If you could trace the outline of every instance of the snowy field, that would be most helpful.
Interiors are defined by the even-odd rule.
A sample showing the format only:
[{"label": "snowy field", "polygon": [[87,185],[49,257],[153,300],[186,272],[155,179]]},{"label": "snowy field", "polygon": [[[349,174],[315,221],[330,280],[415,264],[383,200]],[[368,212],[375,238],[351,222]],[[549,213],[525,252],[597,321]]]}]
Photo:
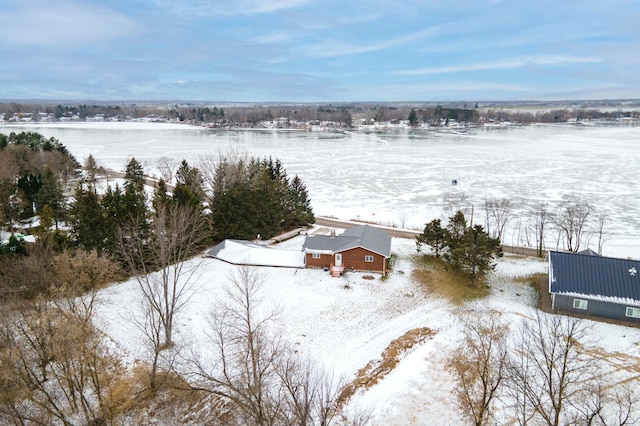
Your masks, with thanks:
[{"label": "snowy field", "polygon": [[[185,159],[195,166],[205,155],[214,156],[237,152],[259,157],[271,156],[281,159],[290,176],[298,174],[306,184],[316,215],[331,215],[338,218],[370,220],[385,224],[420,229],[434,217],[447,218],[447,199],[467,196],[464,207],[475,206],[477,218],[487,198],[506,198],[518,206],[532,205],[539,201],[559,202],[564,195],[571,195],[591,203],[598,214],[604,214],[613,237],[604,246],[604,255],[640,258],[640,180],[636,178],[640,159],[640,126],[555,125],[459,131],[404,130],[372,133],[342,133],[255,131],[221,131],[175,124],[133,123],[55,123],[55,124],[0,126],[0,132],[27,130],[58,138],[82,162],[90,153],[105,167],[121,171],[132,156],[144,164],[147,174],[157,174],[158,158],[167,157],[178,161]],[[511,245],[523,245],[517,238],[515,219],[504,242]],[[459,185],[451,186],[452,179],[457,179]],[[549,240],[549,247],[555,248],[555,241]]]},{"label": "snowy field", "polygon": [[[453,191],[466,192],[471,203],[481,203],[485,197],[504,197],[515,200],[559,200],[563,194],[576,193],[608,212],[617,226],[614,238],[605,246],[605,254],[640,257],[640,181],[636,178],[640,159],[640,127],[559,127],[543,126],[487,131],[477,130],[465,134],[414,132],[363,134],[339,134],[256,132],[220,132],[185,126],[129,123],[115,124],[84,124],[0,127],[0,132],[31,130],[58,138],[81,161],[91,153],[104,166],[120,170],[133,155],[153,174],[157,159],[164,156],[196,163],[205,154],[219,155],[234,150],[261,157],[270,155],[281,159],[290,175],[299,174],[308,187],[315,213],[347,219],[358,218],[398,224],[403,215],[408,226],[421,227],[423,223],[445,213],[444,197]],[[370,409],[373,425],[463,425],[452,396],[452,378],[443,367],[463,335],[457,307],[425,291],[410,279],[415,242],[394,238],[391,250],[399,256],[394,271],[387,281],[365,279],[362,273],[349,273],[339,280],[320,270],[263,267],[265,303],[281,310],[277,327],[297,350],[349,380],[370,361],[378,358],[390,342],[412,328],[427,327],[437,332],[433,338],[411,350],[389,375],[370,389],[356,393],[347,407]],[[109,334],[129,365],[148,360],[141,333],[134,323],[141,311],[137,283],[132,280],[111,286],[100,292],[97,313],[98,326]],[[207,257],[192,260],[201,264],[196,294],[177,316],[176,343],[205,354],[210,346],[206,338],[207,318],[237,266]],[[475,311],[498,310],[513,327],[533,313],[532,289],[513,278],[547,270],[544,261],[506,255],[490,277],[491,291],[487,298],[466,304]],[[637,376],[640,363],[640,329],[587,321],[597,339],[594,349],[611,355],[603,360],[603,368],[625,379]],[[302,245],[301,236],[281,245],[291,250]],[[457,178],[460,185],[452,188],[450,179]]]},{"label": "snowy field", "polygon": [[[341,278],[331,278],[327,272],[320,270],[260,267],[264,279],[262,295],[266,306],[278,309],[277,328],[301,356],[308,356],[339,376],[350,379],[371,360],[377,360],[392,340],[415,328],[428,327],[436,332],[434,337],[410,351],[391,373],[367,391],[359,391],[351,399],[347,410],[366,410],[372,413],[372,425],[388,426],[431,425],[465,425],[452,396],[453,384],[451,375],[443,368],[462,336],[458,308],[426,292],[410,279],[412,265],[409,258],[415,251],[415,243],[409,240],[394,239],[391,250],[399,256],[394,272],[387,281],[365,279],[363,273],[350,273]],[[207,321],[214,306],[220,299],[229,277],[239,267],[211,258],[199,258],[191,262],[201,262],[196,294],[178,315],[175,333],[177,343],[206,356],[211,346],[206,334],[210,327]],[[130,366],[150,358],[144,347],[142,334],[134,324],[140,322],[141,302],[136,281],[131,280],[108,288],[100,293],[97,310],[98,326],[109,334]],[[532,318],[535,295],[530,287],[513,279],[546,270],[546,262],[506,255],[491,276],[491,294],[486,298],[469,304],[465,307],[475,311],[496,310],[502,313],[503,319],[515,329],[523,318]],[[624,380],[637,376],[637,367],[640,362],[640,329],[587,321],[598,341],[594,349],[612,355],[604,363],[604,367]],[[301,246],[303,236],[285,242],[283,248],[291,249]],[[632,368],[630,372],[622,369],[620,363]]]}]

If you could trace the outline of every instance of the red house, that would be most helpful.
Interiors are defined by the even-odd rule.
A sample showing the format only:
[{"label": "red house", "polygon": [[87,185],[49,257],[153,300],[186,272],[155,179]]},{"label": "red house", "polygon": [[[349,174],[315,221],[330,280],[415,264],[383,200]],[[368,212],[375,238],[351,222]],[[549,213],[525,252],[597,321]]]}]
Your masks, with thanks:
[{"label": "red house", "polygon": [[345,230],[341,235],[313,235],[307,236],[303,246],[306,267],[329,269],[332,276],[340,276],[345,269],[350,269],[359,271],[386,272],[387,260],[390,256],[391,248],[391,238],[384,230],[368,225],[362,225]]}]

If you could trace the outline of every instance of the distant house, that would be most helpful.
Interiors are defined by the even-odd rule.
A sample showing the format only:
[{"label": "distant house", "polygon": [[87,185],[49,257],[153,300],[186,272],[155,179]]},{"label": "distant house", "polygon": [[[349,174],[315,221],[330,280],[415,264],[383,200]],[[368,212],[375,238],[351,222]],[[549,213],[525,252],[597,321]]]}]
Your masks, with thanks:
[{"label": "distant house", "polygon": [[362,225],[345,230],[341,235],[311,235],[307,236],[303,245],[303,251],[305,255],[305,267],[329,269],[333,276],[340,276],[345,269],[351,269],[361,271],[385,272],[387,268],[387,261],[390,256],[391,246],[391,236],[383,230],[369,225]]},{"label": "distant house", "polygon": [[549,276],[549,289],[553,310],[577,313],[587,315],[636,323],[640,324],[640,261],[599,256],[594,251],[588,251],[577,253],[550,251],[548,256]]}]

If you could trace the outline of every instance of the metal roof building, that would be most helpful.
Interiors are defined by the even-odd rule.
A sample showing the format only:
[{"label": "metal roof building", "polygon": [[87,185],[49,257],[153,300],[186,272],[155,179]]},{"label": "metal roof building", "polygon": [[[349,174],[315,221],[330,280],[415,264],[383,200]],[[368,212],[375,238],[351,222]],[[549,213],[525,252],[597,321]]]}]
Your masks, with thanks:
[{"label": "metal roof building", "polygon": [[567,311],[613,319],[640,323],[640,261],[599,256],[590,251],[584,254],[555,251],[550,251],[548,256],[549,268],[549,290],[552,300],[552,306],[553,310]]}]

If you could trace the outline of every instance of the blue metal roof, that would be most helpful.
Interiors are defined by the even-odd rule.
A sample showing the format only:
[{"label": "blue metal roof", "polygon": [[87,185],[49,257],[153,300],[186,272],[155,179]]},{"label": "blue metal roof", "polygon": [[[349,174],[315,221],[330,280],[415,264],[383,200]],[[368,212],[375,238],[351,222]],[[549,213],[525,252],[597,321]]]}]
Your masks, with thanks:
[{"label": "blue metal roof", "polygon": [[551,293],[565,293],[582,294],[586,296],[596,296],[631,299],[635,301],[640,301],[640,261],[557,251],[549,251],[549,257],[550,275],[549,280]]}]

